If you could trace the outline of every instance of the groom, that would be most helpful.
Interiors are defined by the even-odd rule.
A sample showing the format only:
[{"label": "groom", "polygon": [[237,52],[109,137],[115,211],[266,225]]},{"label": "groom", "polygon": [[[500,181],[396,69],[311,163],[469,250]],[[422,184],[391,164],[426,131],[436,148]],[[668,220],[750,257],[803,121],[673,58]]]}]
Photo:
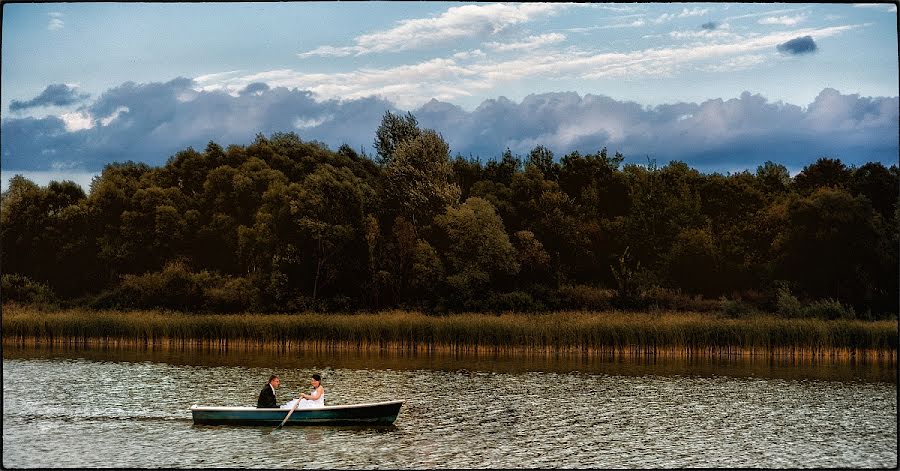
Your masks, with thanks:
[{"label": "groom", "polygon": [[277,408],[275,389],[280,386],[280,378],[276,375],[272,375],[261,391],[258,398],[257,408]]}]

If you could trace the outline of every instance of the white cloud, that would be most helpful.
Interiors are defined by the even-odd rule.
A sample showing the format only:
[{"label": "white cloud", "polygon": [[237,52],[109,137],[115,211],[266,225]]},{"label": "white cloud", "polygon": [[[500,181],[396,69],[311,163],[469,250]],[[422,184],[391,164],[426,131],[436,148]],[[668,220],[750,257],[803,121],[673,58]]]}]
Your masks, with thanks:
[{"label": "white cloud", "polygon": [[298,53],[297,56],[301,58],[316,57],[343,57],[352,55],[365,53],[364,49],[358,46],[339,47],[327,46],[321,46],[313,50],[303,53]]},{"label": "white cloud", "polygon": [[530,50],[547,45],[565,41],[566,36],[558,33],[550,33],[537,36],[530,36],[524,40],[519,42],[509,43],[490,42],[485,44],[485,46],[499,52],[518,50]]},{"label": "white cloud", "polygon": [[[53,161],[50,166],[52,170],[59,171],[66,171],[81,168],[83,162],[79,161]],[[55,149],[49,149],[51,154],[55,154],[56,153]]]},{"label": "white cloud", "polygon": [[100,124],[103,126],[107,126],[113,121],[119,117],[122,113],[126,113],[130,111],[128,107],[124,106],[119,106],[108,116],[100,119]]},{"label": "white cloud", "polygon": [[470,51],[465,51],[453,54],[452,58],[459,60],[465,60],[467,59],[484,57],[487,55],[479,49],[475,49]]},{"label": "white cloud", "polygon": [[309,118],[301,116],[296,118],[293,123],[295,128],[300,129],[306,129],[313,128],[330,121],[333,119],[333,116],[322,116],[313,118]]},{"label": "white cloud", "polygon": [[775,46],[799,36],[811,35],[820,38],[836,35],[861,25],[849,25],[822,28],[806,28],[754,36],[729,38],[713,44],[691,44],[682,46],[596,54],[589,51],[528,50],[516,57],[502,60],[474,52],[460,53],[450,58],[437,58],[418,63],[379,69],[365,68],[343,73],[307,73],[286,69],[243,75],[212,74],[194,79],[201,90],[225,90],[233,95],[251,83],[262,82],[274,87],[296,88],[311,91],[317,100],[332,99],[347,100],[373,96],[385,98],[408,110],[433,98],[448,101],[469,96],[478,91],[485,91],[521,79],[531,77],[589,79],[620,77],[636,79],[671,75],[687,67],[696,67],[700,70],[736,70],[763,64],[763,53],[773,51]]},{"label": "white cloud", "polygon": [[701,70],[709,72],[728,72],[744,70],[748,69],[767,62],[771,59],[769,56],[758,54],[749,54],[726,59],[718,63],[709,65],[702,68]]},{"label": "white cloud", "polygon": [[242,70],[231,70],[233,71],[228,71],[208,74],[199,76],[194,78],[194,80],[202,82],[207,81],[214,81],[223,79],[227,77],[232,77],[244,71]]},{"label": "white cloud", "polygon": [[90,114],[86,112],[74,111],[75,112],[65,113],[58,117],[64,122],[65,127],[68,132],[73,132],[86,129],[89,129],[93,127],[93,120]]},{"label": "white cloud", "polygon": [[796,16],[790,16],[768,17],[758,20],[758,24],[769,25],[775,25],[794,26],[805,20],[807,16],[805,15],[798,15]]},{"label": "white cloud", "polygon": [[50,19],[46,28],[51,31],[55,31],[64,28],[64,22],[61,18],[64,16],[63,13],[54,11],[55,12],[49,12],[48,15]]},{"label": "white cloud", "polygon": [[740,15],[727,17],[722,21],[732,21],[732,20],[749,18],[761,16],[774,15],[806,10],[810,7],[799,7],[801,8],[780,9],[761,12],[758,12]]},{"label": "white cloud", "polygon": [[857,3],[852,6],[859,8],[866,8],[879,9],[886,12],[896,13],[897,9],[896,4],[890,3],[892,4],[881,3],[883,4],[873,4]]},{"label": "white cloud", "polygon": [[702,16],[707,14],[709,10],[705,8],[694,8],[689,10],[685,8],[679,13],[666,13],[661,15],[653,21],[658,24],[670,21],[677,18],[682,18],[698,16]]},{"label": "white cloud", "polygon": [[310,51],[298,54],[298,57],[363,55],[373,53],[398,51],[421,48],[463,39],[487,37],[505,30],[509,27],[546,17],[571,6],[566,4],[539,3],[507,4],[498,3],[486,5],[466,5],[450,8],[445,12],[433,18],[422,18],[403,20],[396,26],[390,29],[362,35],[355,38],[356,45],[342,47],[322,46]]}]

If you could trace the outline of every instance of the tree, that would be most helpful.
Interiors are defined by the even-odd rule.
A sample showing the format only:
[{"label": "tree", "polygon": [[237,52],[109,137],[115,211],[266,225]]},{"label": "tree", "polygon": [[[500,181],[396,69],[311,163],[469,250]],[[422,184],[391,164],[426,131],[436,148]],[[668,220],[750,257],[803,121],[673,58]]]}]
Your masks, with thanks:
[{"label": "tree", "polygon": [[521,166],[521,160],[513,155],[508,147],[503,153],[499,161],[493,160],[489,161],[485,167],[483,172],[484,176],[487,180],[505,185],[511,184],[512,178],[519,170]]},{"label": "tree", "polygon": [[421,134],[416,118],[409,112],[404,116],[386,111],[377,130],[374,145],[379,161],[383,165],[388,165],[391,161],[397,148],[401,143],[415,139]]},{"label": "tree", "polygon": [[425,130],[415,138],[398,143],[391,159],[385,169],[386,191],[389,204],[410,220],[417,227],[428,225],[434,216],[443,212],[447,206],[454,204],[459,200],[460,189],[453,181],[452,169],[449,159],[449,147],[440,135],[431,130]]},{"label": "tree", "polygon": [[510,242],[502,221],[491,204],[482,198],[470,197],[461,206],[448,208],[445,213],[435,218],[435,223],[446,233],[449,244],[445,249],[448,284],[460,293],[471,296],[482,294],[477,290],[491,287],[491,283],[497,281],[499,276],[515,274],[519,269],[519,264],[516,258],[516,250]]},{"label": "tree", "polygon": [[545,179],[555,180],[559,177],[560,166],[554,160],[554,155],[552,151],[542,145],[538,145],[531,150],[526,161],[526,166],[532,166],[538,169]]},{"label": "tree", "polygon": [[774,196],[785,192],[789,190],[792,182],[790,175],[787,169],[784,165],[774,163],[770,161],[766,161],[762,166],[758,166],[756,172],[756,177],[758,185],[765,194]]},{"label": "tree", "polygon": [[693,228],[682,231],[676,238],[667,256],[667,272],[674,286],[681,288],[693,293],[713,294],[719,291],[719,260],[718,251],[710,233],[706,229]]},{"label": "tree", "polygon": [[[825,187],[817,190],[810,196],[792,201],[787,208],[787,223],[775,242],[780,273],[784,278],[797,284],[810,295],[816,297],[829,297],[850,302],[858,306],[872,300],[876,290],[897,285],[896,258],[887,243],[886,228],[866,197],[858,196],[854,197],[844,190]],[[883,262],[894,267],[887,275],[891,280],[883,279]]]},{"label": "tree", "polygon": [[893,217],[894,207],[900,197],[900,179],[883,165],[877,162],[871,162],[865,164],[854,171],[850,180],[850,190],[852,194],[866,196],[874,207],[885,220],[889,220]]},{"label": "tree", "polygon": [[550,263],[550,257],[543,245],[530,230],[516,231],[512,240],[513,244],[516,249],[516,259],[520,266],[520,274],[519,279],[523,279],[530,282],[539,282],[545,279],[549,273]]},{"label": "tree", "polygon": [[851,174],[850,170],[839,159],[823,158],[818,159],[816,162],[805,167],[794,179],[794,185],[801,194],[808,195],[819,188],[828,187],[847,188],[850,180]]},{"label": "tree", "polygon": [[312,252],[314,271],[312,286],[312,300],[316,299],[321,289],[337,279],[342,275],[361,271],[365,273],[367,266],[365,258],[352,258],[335,261],[344,252],[353,246],[366,248],[362,242],[364,218],[363,205],[368,193],[368,188],[346,168],[337,169],[325,163],[306,178],[301,186],[297,188],[290,203],[290,212],[302,241],[308,241],[312,244],[303,244],[305,253]]}]

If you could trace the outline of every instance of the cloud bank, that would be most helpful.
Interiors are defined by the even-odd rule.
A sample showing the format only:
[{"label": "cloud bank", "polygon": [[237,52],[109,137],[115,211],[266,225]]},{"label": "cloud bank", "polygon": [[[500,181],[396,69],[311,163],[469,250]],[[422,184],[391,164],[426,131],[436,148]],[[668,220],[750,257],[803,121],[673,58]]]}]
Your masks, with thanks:
[{"label": "cloud bank", "polygon": [[[898,97],[864,97],[825,88],[808,107],[769,101],[764,97],[746,92],[735,99],[711,99],[698,103],[678,103],[649,107],[600,95],[579,95],[573,92],[530,95],[518,103],[502,97],[487,100],[471,112],[449,103],[434,100],[412,110],[422,126],[439,130],[457,155],[494,159],[507,147],[521,156],[537,145],[546,145],[559,156],[572,151],[593,152],[605,146],[626,156],[626,162],[645,163],[648,156],[661,163],[678,159],[704,171],[731,171],[755,167],[770,159],[797,169],[822,156],[838,157],[850,164],[877,161],[896,164],[898,152]],[[189,146],[202,150],[210,140],[224,145],[249,143],[259,131],[267,135],[281,131],[295,131],[302,139],[323,141],[334,149],[344,143],[372,154],[373,137],[384,111],[405,112],[387,100],[372,97],[347,100],[316,100],[310,91],[251,82],[235,95],[220,90],[204,91],[192,79],[180,78],[164,83],[126,83],[108,90],[77,112],[82,121],[79,127],[68,126],[65,116],[7,118],[2,121],[2,166],[5,172],[17,170],[38,171],[50,170],[95,171],[111,161],[136,160],[160,166],[173,154]]]}]

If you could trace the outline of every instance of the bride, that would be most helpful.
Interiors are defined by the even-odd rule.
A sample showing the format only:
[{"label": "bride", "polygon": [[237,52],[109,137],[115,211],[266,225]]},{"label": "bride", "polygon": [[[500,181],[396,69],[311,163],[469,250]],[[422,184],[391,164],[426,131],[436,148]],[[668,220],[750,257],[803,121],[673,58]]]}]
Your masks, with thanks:
[{"label": "bride", "polygon": [[324,407],[324,400],[325,390],[321,383],[321,378],[319,374],[314,374],[313,373],[311,383],[313,389],[310,394],[301,393],[300,398],[291,400],[280,408],[292,409],[296,403],[298,409]]}]

